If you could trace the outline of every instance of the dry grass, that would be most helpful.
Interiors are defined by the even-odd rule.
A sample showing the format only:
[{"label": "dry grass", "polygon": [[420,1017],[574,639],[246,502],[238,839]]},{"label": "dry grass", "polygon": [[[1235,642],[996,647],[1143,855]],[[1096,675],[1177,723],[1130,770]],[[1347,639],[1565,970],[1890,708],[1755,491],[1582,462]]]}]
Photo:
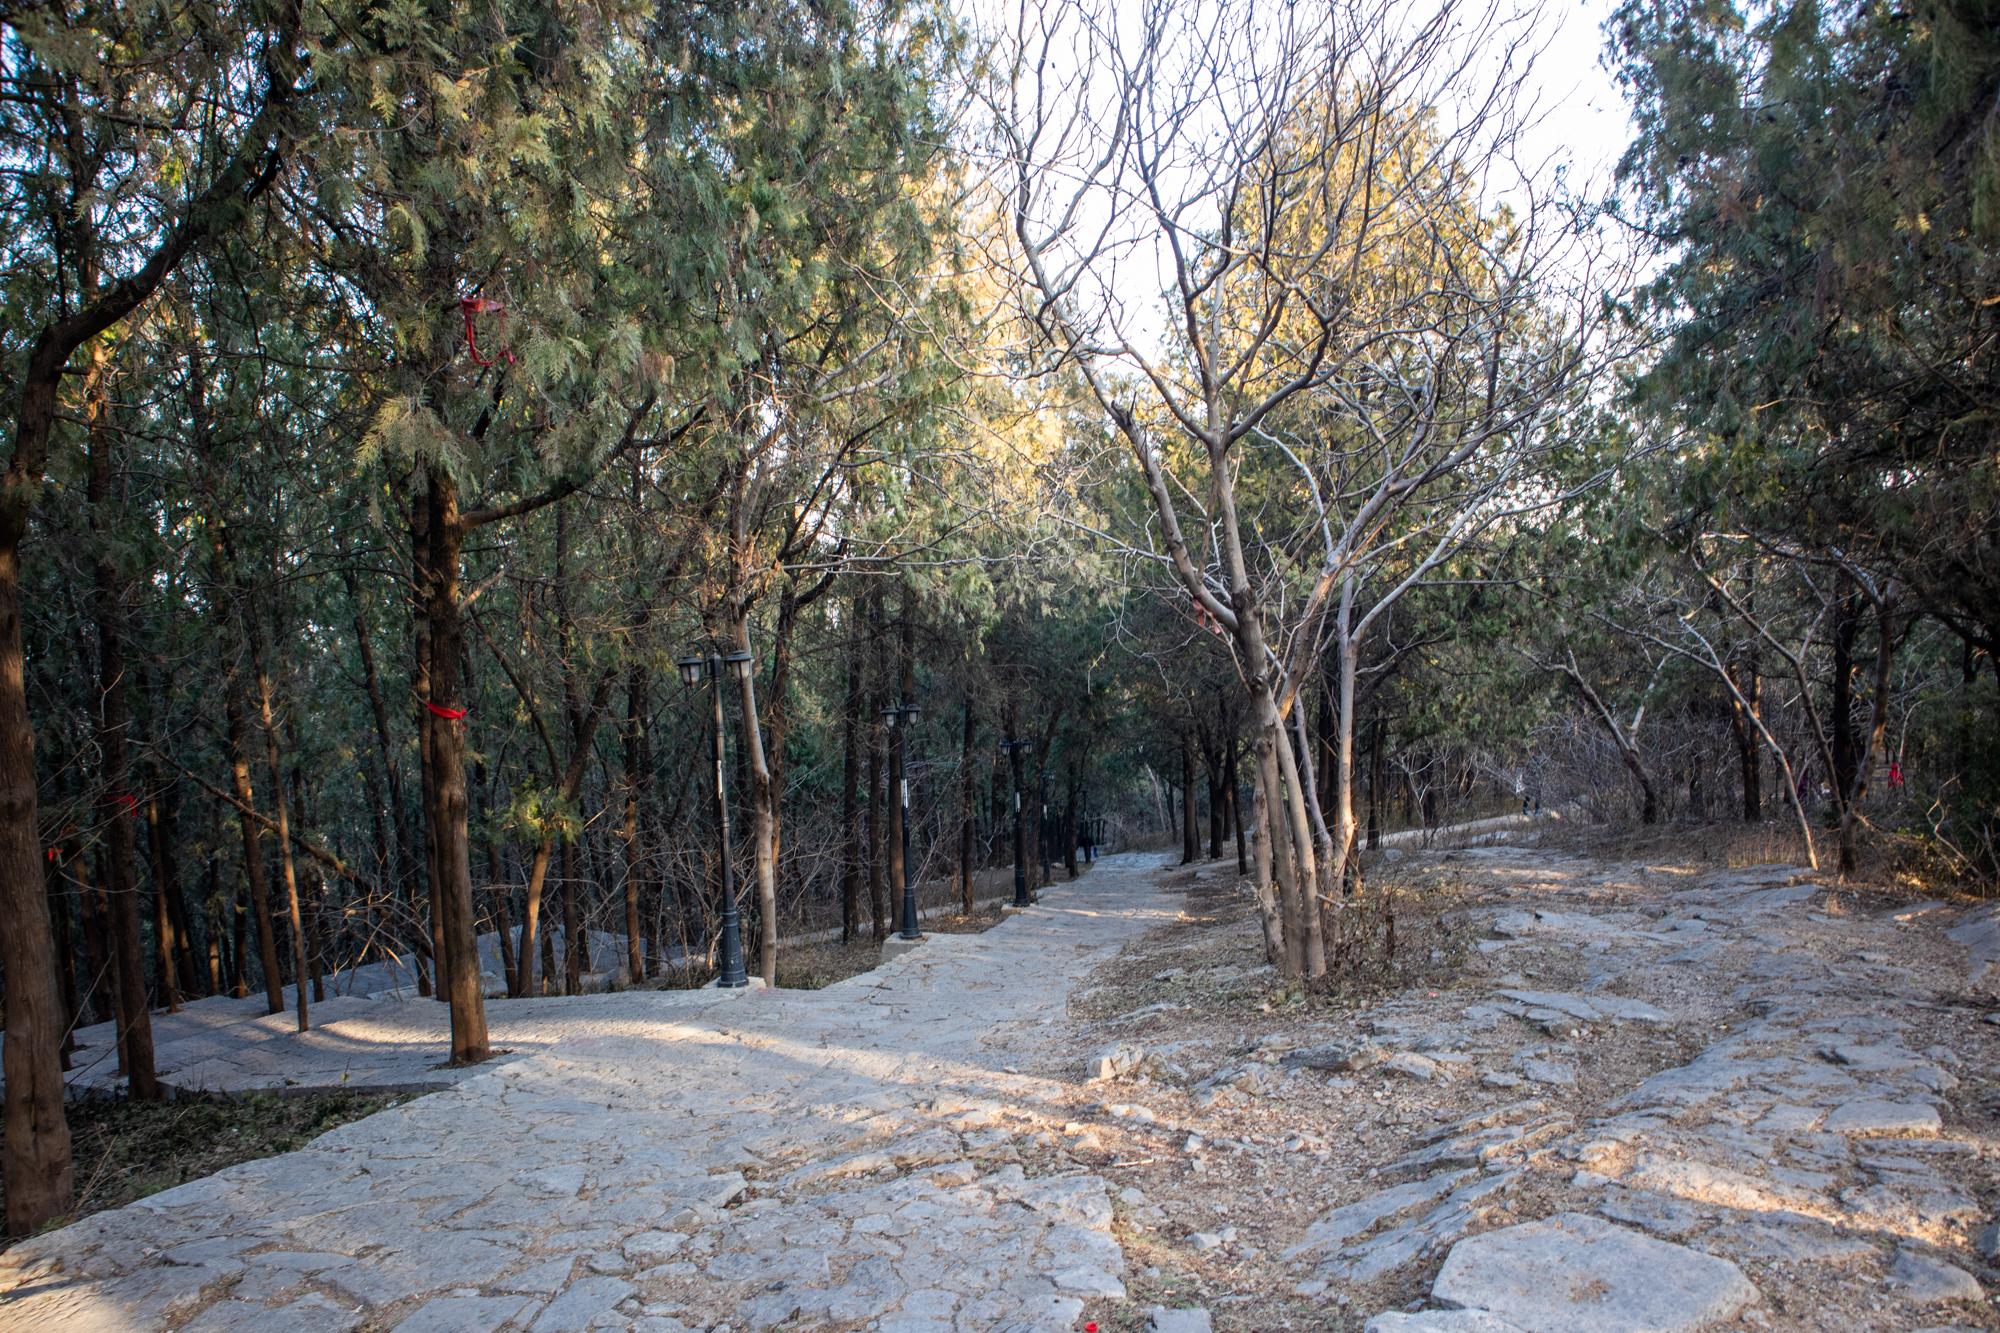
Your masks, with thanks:
[{"label": "dry grass", "polygon": [[[1675,821],[1648,826],[1551,824],[1539,832],[1536,844],[1616,860],[1663,861],[1706,867],[1736,868],[1773,864],[1807,865],[1805,840],[1787,810],[1783,819],[1767,819],[1764,823]],[[1993,893],[1996,886],[1971,877],[1929,839],[1879,828],[1864,834],[1858,870],[1847,882],[1855,888],[1904,898]],[[1837,847],[1836,830],[1816,826],[1814,836],[1823,875],[1832,876]]]}]

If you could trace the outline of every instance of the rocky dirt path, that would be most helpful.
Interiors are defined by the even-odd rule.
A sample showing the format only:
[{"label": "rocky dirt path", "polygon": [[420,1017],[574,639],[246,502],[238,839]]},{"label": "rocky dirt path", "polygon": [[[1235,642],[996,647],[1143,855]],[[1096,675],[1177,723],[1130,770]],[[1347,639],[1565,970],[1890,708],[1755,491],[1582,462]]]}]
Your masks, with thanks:
[{"label": "rocky dirt path", "polygon": [[1230,867],[1172,874],[1194,920],[1138,944],[1079,999],[1098,1019],[1079,1050],[1111,1078],[1077,1094],[1075,1159],[1112,1176],[1133,1301],[1092,1307],[1108,1329],[1145,1327],[1135,1310],[1151,1301],[1209,1306],[1217,1327],[1410,1331],[2000,1328],[1988,1296],[2000,1254],[1996,998],[1980,951],[1994,913],[1854,898],[1786,865],[1734,870],[1616,864],[1529,848],[1485,847],[1399,860],[1378,875],[1434,886],[1404,902],[1403,951],[1422,955],[1401,979],[1346,1004],[1290,994],[1265,970]]},{"label": "rocky dirt path", "polygon": [[1067,999],[1083,977],[1174,910],[1155,884],[1156,858],[1119,857],[984,935],[939,935],[906,957],[823,991],[616,995],[548,1003],[546,1016],[511,1019],[533,1054],[324,1136],[302,1151],[242,1165],[35,1239],[0,1255],[0,1326],[9,1329],[649,1329],[870,1328],[903,1333],[1074,1328],[1086,1300],[1124,1295],[1106,1181],[1070,1163],[1049,1171],[1050,1117],[1066,1098],[1061,1083],[1014,1072],[1065,1035]]}]

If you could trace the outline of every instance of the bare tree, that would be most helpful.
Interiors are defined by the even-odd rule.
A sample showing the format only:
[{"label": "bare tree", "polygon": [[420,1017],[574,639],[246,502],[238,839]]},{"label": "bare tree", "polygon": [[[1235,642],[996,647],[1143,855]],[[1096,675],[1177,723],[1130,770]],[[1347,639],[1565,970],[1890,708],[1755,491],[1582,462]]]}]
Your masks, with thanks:
[{"label": "bare tree", "polygon": [[[1376,619],[1483,530],[1554,497],[1533,468],[1583,406],[1591,304],[1571,297],[1590,275],[1565,248],[1579,234],[1517,163],[1531,17],[1445,2],[1423,13],[1356,0],[1315,8],[1147,1],[1135,9],[1076,0],[1017,15],[990,97],[996,160],[1004,164],[1026,315],[1055,356],[1076,365],[1146,486],[1152,530],[1131,547],[1170,574],[1195,617],[1227,640],[1249,699],[1261,824],[1257,890],[1275,960],[1293,975],[1319,976],[1326,964],[1321,905],[1342,879],[1353,844],[1353,701],[1358,645]],[[1331,651],[1339,667],[1334,829],[1325,826],[1297,699]],[[1132,289],[1164,291],[1158,302],[1130,299]]]}]

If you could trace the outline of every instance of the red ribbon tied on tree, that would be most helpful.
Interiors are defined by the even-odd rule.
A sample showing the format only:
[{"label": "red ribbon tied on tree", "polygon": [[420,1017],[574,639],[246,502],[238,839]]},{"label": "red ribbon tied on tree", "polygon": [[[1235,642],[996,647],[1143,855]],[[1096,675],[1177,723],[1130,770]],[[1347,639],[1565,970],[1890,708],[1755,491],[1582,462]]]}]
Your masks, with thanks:
[{"label": "red ribbon tied on tree", "polygon": [[469,709],[465,708],[452,708],[444,706],[425,700],[425,707],[434,715],[440,718],[451,721],[459,721],[467,716]]},{"label": "red ribbon tied on tree", "polygon": [[117,806],[119,813],[125,816],[132,816],[137,812],[138,800],[133,794],[120,792],[112,795],[111,800]]},{"label": "red ribbon tied on tree", "polygon": [[[475,364],[482,367],[492,366],[493,360],[481,354],[477,343],[476,317],[483,314],[497,314],[504,335],[506,312],[506,306],[499,301],[477,296],[468,296],[461,299],[460,306],[464,324],[464,337],[470,355]],[[501,354],[509,365],[514,364],[516,359],[510,348],[503,347]]]}]

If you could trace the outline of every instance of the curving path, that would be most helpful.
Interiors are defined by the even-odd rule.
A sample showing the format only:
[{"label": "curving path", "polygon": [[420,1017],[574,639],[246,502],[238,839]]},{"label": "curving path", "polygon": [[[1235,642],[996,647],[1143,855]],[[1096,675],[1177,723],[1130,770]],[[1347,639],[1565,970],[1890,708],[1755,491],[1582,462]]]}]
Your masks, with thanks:
[{"label": "curving path", "polygon": [[[239,1166],[38,1238],[0,1255],[0,1329],[587,1329],[762,1329],[787,1321],[898,1332],[1071,1328],[1087,1296],[1123,1293],[1105,1183],[1089,1174],[1027,1179],[1018,1163],[1017,1139],[1042,1131],[1056,1089],[1009,1068],[1049,1042],[1081,977],[1133,937],[1175,914],[1174,901],[1151,886],[1158,856],[1106,857],[1087,879],[1046,892],[1042,904],[978,936],[938,935],[905,957],[821,991],[636,993],[525,1003],[495,1027],[518,1056],[449,1088],[327,1134],[303,1150]],[[345,1033],[357,1070],[368,1065],[366,1028]]]}]

